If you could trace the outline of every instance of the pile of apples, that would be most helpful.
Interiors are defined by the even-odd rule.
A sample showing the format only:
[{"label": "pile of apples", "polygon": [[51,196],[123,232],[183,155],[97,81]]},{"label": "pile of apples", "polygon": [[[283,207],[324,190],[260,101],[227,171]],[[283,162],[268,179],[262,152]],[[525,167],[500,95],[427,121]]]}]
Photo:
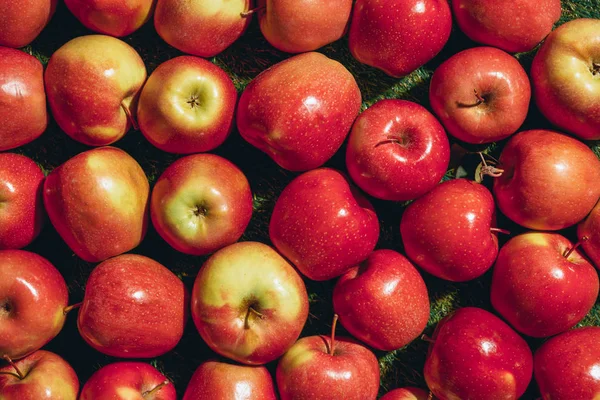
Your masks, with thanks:
[{"label": "pile of apples", "polygon": [[[493,267],[490,300],[496,314],[476,307],[460,308],[439,322],[431,338],[423,373],[428,389],[410,387],[391,390],[382,400],[520,399],[534,377],[543,399],[589,400],[600,395],[600,327],[573,329],[595,305],[599,290],[600,241],[600,160],[584,141],[600,140],[600,20],[577,18],[551,31],[561,15],[560,0],[393,0],[258,0],[256,5],[247,0],[65,0],[66,6],[83,25],[97,34],[75,37],[52,54],[45,69],[37,59],[20,50],[40,34],[55,12],[57,0],[0,1],[0,210],[0,400],[89,400],[118,399],[174,400],[178,391],[185,399],[372,400],[380,393],[380,368],[374,352],[400,349],[422,335],[430,316],[429,292],[420,272],[454,283],[479,278]],[[435,70],[429,86],[430,109],[407,100],[383,99],[361,113],[362,96],[354,76],[343,64],[314,51],[347,35],[350,52],[359,61],[394,77],[403,77],[433,59],[449,41],[454,16],[458,28],[480,45],[452,55]],[[267,227],[270,244],[240,241],[253,216],[252,186],[238,165],[209,152],[223,144],[234,130],[273,160],[271,167],[299,173],[278,196]],[[259,73],[239,95],[228,73],[205,58],[216,56],[242,36],[255,14],[265,39],[279,51],[296,54]],[[47,259],[24,249],[36,239],[47,219],[76,257],[96,265],[87,281],[82,303],[70,304],[66,279]],[[202,342],[221,358],[202,361],[186,388],[179,388],[144,360],[170,353],[180,341],[190,314]],[[61,332],[69,313],[76,314],[79,334],[94,350],[122,360],[99,368],[81,389],[77,374],[61,356],[41,349]],[[45,173],[31,158],[10,151],[35,140],[47,130],[49,118],[46,101],[57,125],[73,140],[91,147]],[[169,246],[186,255],[207,257],[190,289],[168,267],[135,251],[151,226]],[[150,146],[181,156],[163,172],[152,188],[138,160],[113,145],[132,129],[140,130]],[[134,33],[153,16],[157,35],[185,54],[163,62],[149,75],[138,52],[119,38]],[[321,326],[323,335],[300,337],[310,312],[306,281],[332,281],[333,324]],[[447,176],[454,147],[501,143],[499,160],[482,153],[475,180]],[[407,206],[397,222],[402,239],[396,250],[377,249],[381,224],[370,198],[391,208]],[[556,129],[520,131],[532,101]],[[496,209],[529,232],[514,235],[499,249],[498,235],[512,235],[496,224]],[[528,74],[511,53],[531,51],[542,42]],[[343,148],[347,173],[322,166]],[[522,336],[549,338],[534,354]],[[556,232],[576,226],[577,243]],[[338,320],[352,337],[335,335]],[[263,365],[276,362],[275,380]],[[493,179],[492,190],[480,182]]]}]

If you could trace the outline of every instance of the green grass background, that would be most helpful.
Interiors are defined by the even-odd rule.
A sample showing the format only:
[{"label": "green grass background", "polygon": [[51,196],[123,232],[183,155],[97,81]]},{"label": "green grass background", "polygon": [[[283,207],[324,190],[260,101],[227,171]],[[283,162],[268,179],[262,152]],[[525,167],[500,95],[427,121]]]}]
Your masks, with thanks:
[{"label": "green grass background", "polygon": [[[454,26],[450,41],[437,57],[405,78],[396,79],[355,61],[348,50],[346,38],[319,50],[326,55],[343,63],[357,79],[363,96],[363,110],[383,98],[407,99],[429,107],[427,94],[430,77],[439,64],[459,51],[476,45]],[[235,130],[225,143],[214,152],[231,160],[241,168],[249,179],[254,195],[254,212],[252,220],[242,239],[269,243],[268,221],[276,199],[282,189],[296,174],[281,169],[271,159],[242,140]],[[247,33],[226,51],[211,60],[229,74],[240,94],[248,82],[263,70],[290,56],[272,48],[261,35],[255,18]],[[436,323],[451,311],[464,306],[476,306],[491,310],[489,291],[491,274],[487,273],[479,279],[465,283],[449,283],[423,273],[431,298],[431,315],[425,334],[431,334]],[[48,222],[41,235],[28,249],[46,257],[61,271],[69,286],[71,304],[82,300],[86,280],[94,266],[77,258],[63,242]],[[381,394],[394,388],[409,385],[426,387],[422,372],[428,344],[418,339],[406,347],[392,352],[376,352],[381,366]],[[202,341],[190,319],[183,339],[174,350],[165,355],[149,361],[173,381],[181,397],[193,372],[202,361],[215,356]],[[61,334],[45,348],[61,355],[75,368],[82,385],[100,367],[117,360],[95,351],[80,338],[76,325],[76,313],[72,312]],[[75,155],[90,148],[69,139],[52,120],[48,129],[41,138],[14,151],[31,157],[40,164],[46,173]],[[92,33],[81,25],[61,3],[49,25],[35,41],[24,49],[46,64],[53,52],[72,38]],[[199,268],[206,258],[187,256],[172,250],[151,227],[145,240],[133,253],[143,254],[159,261],[176,273],[190,289]],[[162,152],[149,144],[138,131],[132,131],[114,145],[127,151],[140,163],[152,185],[160,175],[178,156]],[[310,300],[310,315],[302,335],[325,334],[329,331],[333,314],[331,295],[335,281],[317,283],[306,281]],[[162,41],[150,21],[138,31],[123,39],[138,51],[144,60],[149,74],[161,63],[182,54]],[[373,200],[381,222],[381,234],[378,247],[403,251],[399,230],[399,224],[404,204]],[[580,17],[600,17],[600,0],[563,1],[563,15],[558,24]],[[504,143],[499,143],[483,148],[465,146],[467,153],[450,167],[446,178],[454,177],[459,167],[472,177],[479,160],[474,151],[483,150],[497,157]],[[552,128],[532,104],[529,116],[522,129]],[[600,308],[597,304],[580,325],[600,325]],[[344,170],[344,147],[325,165]],[[528,72],[535,51],[516,55]],[[522,229],[500,216],[499,226],[517,233]],[[532,399],[540,396],[533,381],[523,398]],[[527,340],[534,351],[541,344],[541,340]],[[573,239],[575,230],[569,229],[562,233]],[[600,156],[598,143],[589,143]],[[268,367],[273,373],[276,364],[272,363]],[[339,324],[338,334],[346,334]]]}]

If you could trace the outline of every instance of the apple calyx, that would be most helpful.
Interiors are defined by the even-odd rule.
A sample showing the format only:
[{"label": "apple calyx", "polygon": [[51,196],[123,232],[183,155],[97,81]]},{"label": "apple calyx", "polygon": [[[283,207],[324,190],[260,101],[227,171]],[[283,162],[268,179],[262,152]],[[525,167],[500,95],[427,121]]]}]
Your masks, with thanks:
[{"label": "apple calyx", "polygon": [[593,76],[595,76],[600,75],[600,63],[592,62],[591,72]]},{"label": "apple calyx", "polygon": [[189,100],[185,103],[189,104],[192,109],[196,107],[200,107],[200,106],[199,96],[195,94],[192,95],[191,95]]},{"label": "apple calyx", "polygon": [[130,110],[127,105],[126,106],[124,102],[121,102],[121,107],[124,111],[134,130],[139,130],[139,126],[133,116]]},{"label": "apple calyx", "polygon": [[206,217],[208,213],[208,212],[207,208],[201,205],[197,205],[193,208],[193,212],[196,217]]},{"label": "apple calyx", "polygon": [[168,380],[163,381],[163,382],[152,389],[148,391],[142,393],[142,397],[145,398],[148,396],[152,395],[152,394],[157,392],[163,388],[165,386],[171,382]]},{"label": "apple calyx", "polygon": [[0,372],[0,374],[5,374],[12,375],[16,377],[21,380],[25,378],[25,377],[14,362],[13,361],[8,355],[4,355],[2,358],[8,362],[13,368],[16,372],[17,373],[7,372]]},{"label": "apple calyx", "polygon": [[74,309],[78,308],[84,303],[80,302],[66,307],[63,310],[63,314],[66,315],[71,311]]},{"label": "apple calyx", "polygon": [[251,315],[254,315],[259,318],[262,319],[264,318],[264,315],[252,307],[254,306],[252,305],[248,307],[248,308],[245,319],[244,326],[245,330],[250,328],[250,319]]},{"label": "apple calyx", "polygon": [[476,89],[474,89],[474,94],[476,99],[475,103],[469,104],[460,102],[456,102],[458,106],[464,108],[469,108],[476,107],[484,103],[486,103],[486,99],[485,96],[480,95]]},{"label": "apple calyx", "polygon": [[568,257],[585,241],[589,239],[587,238],[589,237],[585,236],[583,237],[569,249],[563,254],[563,257],[568,259]]},{"label": "apple calyx", "polygon": [[256,8],[240,13],[240,14],[242,18],[246,18],[257,12],[261,11],[265,9],[266,9],[266,5],[264,6],[256,7]]},{"label": "apple calyx", "polygon": [[402,136],[388,135],[385,140],[378,142],[374,147],[376,148],[382,145],[393,143],[399,145],[403,147],[407,147],[407,146],[410,142],[410,141],[406,136]]},{"label": "apple calyx", "polygon": [[493,233],[500,233],[508,235],[512,234],[511,233],[510,231],[504,229],[492,227],[490,230]]},{"label": "apple calyx", "polygon": [[333,318],[333,322],[332,324],[330,340],[329,351],[329,355],[334,356],[335,348],[335,331],[337,324],[338,318],[339,318],[338,314],[334,314]]},{"label": "apple calyx", "polygon": [[496,161],[491,161],[489,165],[484,157],[482,152],[478,152],[482,160],[482,164],[481,168],[479,172],[479,182],[481,182],[486,175],[496,178],[500,177],[504,173],[504,169],[502,169],[495,167]]},{"label": "apple calyx", "polygon": [[5,315],[10,315],[13,310],[13,307],[11,302],[7,299],[0,301],[0,316]]}]

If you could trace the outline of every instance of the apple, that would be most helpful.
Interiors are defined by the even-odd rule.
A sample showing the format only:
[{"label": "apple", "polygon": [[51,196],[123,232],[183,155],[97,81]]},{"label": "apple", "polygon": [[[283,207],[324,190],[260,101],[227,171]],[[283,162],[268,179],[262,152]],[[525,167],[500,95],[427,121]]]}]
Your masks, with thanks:
[{"label": "apple", "polygon": [[332,157],[341,146],[359,112],[361,105],[361,94],[353,75],[341,64],[317,52],[308,52],[285,60],[262,72],[247,86],[240,99],[237,112],[237,126],[240,133],[245,140],[267,154],[280,166],[290,171],[305,171],[319,167]]},{"label": "apple", "polygon": [[333,295],[333,307],[341,322],[351,335],[377,350],[391,351],[403,347],[419,336],[425,328],[429,317],[430,307],[427,289],[425,283],[417,270],[405,257],[392,250],[376,250],[366,260],[340,277],[334,288]]},{"label": "apple", "polygon": [[347,272],[357,264],[366,259],[376,246],[379,235],[379,222],[374,209],[367,199],[351,186],[347,178],[340,172],[327,168],[321,168],[302,174],[289,183],[278,198],[271,216],[269,228],[269,235],[272,242],[279,251],[299,269],[302,274],[313,280],[321,281],[335,278]]},{"label": "apple", "polygon": [[252,9],[253,0],[157,0],[154,18],[154,24],[157,32],[165,42],[183,52],[204,57],[212,57],[222,52],[239,38],[244,33],[250,22],[252,13],[248,12]]},{"label": "apple", "polygon": [[337,319],[337,314],[334,318],[330,337],[318,336],[305,337],[297,341],[284,355],[279,361],[276,371],[276,378],[281,400],[326,400],[333,399],[356,400],[376,400],[378,392],[380,376],[379,365],[376,357],[371,351],[349,338],[335,337],[335,330]]},{"label": "apple", "polygon": [[399,77],[407,75],[432,59],[439,53],[449,39],[452,25],[452,17],[447,0],[357,0],[355,4],[349,32],[349,46],[351,54],[360,62],[375,67],[394,77]]},{"label": "apple", "polygon": [[465,307],[458,310],[439,322],[434,332],[425,363],[424,374],[427,384],[433,395],[440,399],[518,399],[525,391],[532,377],[533,363],[532,353],[524,339],[499,318],[487,311],[472,307]]},{"label": "apple", "polygon": [[586,254],[591,260],[597,268],[600,268],[600,200],[586,218],[579,223],[577,231],[579,241]]},{"label": "apple", "polygon": [[577,19],[566,23],[550,34],[534,58],[531,69],[531,76],[537,105],[542,114],[556,126],[585,140],[600,140],[600,85],[600,19]]},{"label": "apple", "polygon": [[156,183],[152,193],[150,211],[153,224],[157,232],[174,248],[187,254],[204,255],[236,242],[240,238],[251,219],[253,207],[253,198],[248,181],[242,171],[226,159],[213,154],[196,154],[179,159],[165,170]]},{"label": "apple", "polygon": [[416,200],[407,207],[401,219],[400,230],[406,254],[414,263],[430,274],[446,280],[458,282],[471,280],[480,276],[491,267],[498,253],[498,240],[496,235],[500,230],[495,227],[495,208],[493,196],[483,185],[464,179],[456,179],[444,182],[422,197]]},{"label": "apple", "polygon": [[557,132],[542,130],[531,130],[519,133],[509,140],[501,154],[498,166],[503,171],[502,175],[494,180],[493,191],[499,208],[508,218],[525,227],[538,230],[560,230],[575,224],[585,218],[592,209],[600,197],[600,162],[591,149],[581,142],[575,139]]},{"label": "apple", "polygon": [[[34,40],[46,26],[54,14],[58,0],[28,0],[10,1],[0,1],[0,46],[6,46],[16,48],[24,47]],[[4,57],[0,54],[0,60]]]},{"label": "apple", "polygon": [[202,338],[212,350],[219,354],[244,364],[257,365],[268,363],[278,358],[297,340],[308,316],[308,298],[304,283],[298,274],[288,262],[269,246],[256,242],[241,242],[226,247],[218,251],[207,260],[201,268],[194,283],[191,307],[193,320]]},{"label": "apple", "polygon": [[79,383],[76,373],[68,363],[58,355],[47,351],[40,350],[25,358],[0,368],[0,399],[5,400],[39,400],[43,399],[62,400],[76,400],[79,389]]},{"label": "apple", "polygon": [[310,0],[258,0],[257,8],[260,10],[258,14],[261,31],[269,43],[279,50],[291,53],[301,53],[315,50],[344,37],[352,9],[353,0],[333,0],[317,2]]},{"label": "apple", "polygon": [[147,139],[155,146],[164,151],[175,153],[194,153],[212,150],[223,143],[233,129],[237,92],[229,76],[221,69],[209,61],[190,56],[181,56],[170,60],[162,64],[152,73],[141,92],[137,112],[139,128]]},{"label": "apple", "polygon": [[261,366],[242,366],[224,362],[210,360],[202,363],[196,370],[189,383],[184,395],[183,400],[196,400],[200,399],[221,400],[276,400],[277,397],[271,376],[266,368]]},{"label": "apple", "polygon": [[99,146],[111,144],[122,138],[131,126],[137,126],[134,119],[137,100],[140,90],[146,79],[146,71],[143,61],[135,50],[124,42],[113,37],[101,35],[90,35],[75,38],[68,42],[57,50],[50,59],[45,74],[45,85],[52,114],[61,129],[73,139],[90,146]]},{"label": "apple", "polygon": [[419,388],[413,387],[406,387],[393,390],[384,395],[380,400],[429,400],[428,393],[424,390]]},{"label": "apple", "polygon": [[184,284],[169,270],[159,263],[145,256],[130,254],[125,254],[107,260],[93,269],[86,284],[84,299],[80,306],[77,323],[80,334],[90,346],[103,353],[114,357],[129,358],[150,358],[159,356],[172,350],[181,339],[187,318],[187,302],[188,298]]},{"label": "apple", "polygon": [[551,400],[593,399],[597,397],[600,390],[599,364],[600,356],[600,327],[585,327],[567,332],[550,339],[546,342],[536,351],[534,359],[534,367],[535,377],[540,389],[543,400]]},{"label": "apple", "polygon": [[176,392],[172,383],[161,373],[149,364],[141,362],[117,362],[105,366],[94,373],[83,387],[79,400],[127,400],[131,399],[150,400],[176,400]]},{"label": "apple", "polygon": [[515,133],[522,125],[528,113],[531,94],[529,77],[517,59],[502,51],[491,47],[478,47],[465,50],[453,56],[437,68],[431,80],[429,95],[431,107],[449,133],[456,138],[465,142],[479,144],[500,141]]},{"label": "apple", "polygon": [[149,20],[155,4],[155,0],[130,0],[125,2],[117,0],[65,0],[65,3],[68,8],[81,23],[89,29],[103,34],[120,37],[129,35],[137,30]]},{"label": "apple", "polygon": [[130,156],[122,150],[112,147],[103,147],[78,154],[55,169],[49,174],[44,183],[44,204],[53,225],[63,239],[78,256],[88,262],[99,262],[128,251],[140,244],[146,232],[148,216],[149,183],[139,164]]},{"label": "apple", "polygon": [[42,198],[42,189],[44,174],[38,165],[32,160],[25,156],[9,153],[0,153],[0,249],[18,249],[29,245],[39,234],[43,226],[45,214]]},{"label": "apple", "polygon": [[346,166],[353,181],[362,189],[370,195],[383,200],[400,201],[412,200],[425,194],[440,182],[448,167],[450,156],[450,148],[448,139],[442,126],[424,107],[412,102],[401,100],[382,100],[370,107],[357,118],[350,133],[346,155]]}]

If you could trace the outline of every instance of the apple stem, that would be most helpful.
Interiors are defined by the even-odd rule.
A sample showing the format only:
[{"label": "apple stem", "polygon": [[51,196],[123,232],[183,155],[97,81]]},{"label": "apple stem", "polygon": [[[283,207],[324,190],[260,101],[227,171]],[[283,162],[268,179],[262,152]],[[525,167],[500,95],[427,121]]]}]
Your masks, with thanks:
[{"label": "apple stem", "polygon": [[251,314],[254,314],[261,319],[264,318],[264,315],[256,310],[252,307],[249,307],[246,315],[245,322],[245,329],[249,329],[249,318]]},{"label": "apple stem", "polygon": [[240,13],[241,17],[246,18],[257,12],[265,9],[267,7],[265,6],[261,6],[256,8]]},{"label": "apple stem", "polygon": [[396,144],[403,146],[407,144],[405,142],[402,137],[390,135],[384,140],[379,142],[375,145],[375,147],[379,147],[381,145],[393,143]]},{"label": "apple stem", "polygon": [[485,159],[482,152],[478,152],[479,155],[482,160],[483,166],[480,171],[480,180],[483,180],[483,177],[487,175],[495,178],[499,177],[503,174],[504,170],[500,169],[488,164]]},{"label": "apple stem", "polygon": [[132,114],[128,107],[127,107],[122,101],[121,106],[124,111],[134,130],[139,130],[139,127]]},{"label": "apple stem", "polygon": [[576,243],[569,249],[565,252],[564,257],[564,258],[568,258],[582,243],[584,241],[588,240],[588,238],[587,236],[583,236],[581,240]]},{"label": "apple stem", "polygon": [[474,89],[474,93],[476,98],[476,102],[472,104],[469,104],[458,102],[458,105],[461,107],[468,107],[466,108],[476,107],[484,103],[485,103],[485,98],[480,95],[476,89]]},{"label": "apple stem", "polygon": [[21,372],[17,366],[13,361],[8,355],[4,355],[3,358],[5,360],[11,365],[16,372],[17,377],[22,380],[23,378],[24,380],[24,376]]},{"label": "apple stem", "polygon": [[511,233],[511,232],[507,230],[499,228],[495,228],[494,227],[490,228],[490,231],[494,233],[500,233],[508,235],[512,234]]},{"label": "apple stem", "polygon": [[331,331],[331,339],[329,353],[332,357],[334,355],[335,347],[335,331],[337,324],[338,318],[339,318],[338,314],[334,314],[333,319],[333,321]]},{"label": "apple stem", "polygon": [[428,343],[435,343],[435,341],[431,338],[425,334],[424,333],[421,337],[421,341],[422,340]]},{"label": "apple stem", "polygon": [[150,395],[154,393],[159,391],[163,387],[170,383],[169,380],[165,380],[160,384],[155,387],[149,391],[142,393],[142,397],[145,398]]},{"label": "apple stem", "polygon": [[428,395],[427,400],[433,400],[433,392],[429,391]]},{"label": "apple stem", "polygon": [[66,315],[71,311],[74,309],[79,308],[82,304],[82,302],[81,302],[65,307],[63,310],[63,314]]}]

